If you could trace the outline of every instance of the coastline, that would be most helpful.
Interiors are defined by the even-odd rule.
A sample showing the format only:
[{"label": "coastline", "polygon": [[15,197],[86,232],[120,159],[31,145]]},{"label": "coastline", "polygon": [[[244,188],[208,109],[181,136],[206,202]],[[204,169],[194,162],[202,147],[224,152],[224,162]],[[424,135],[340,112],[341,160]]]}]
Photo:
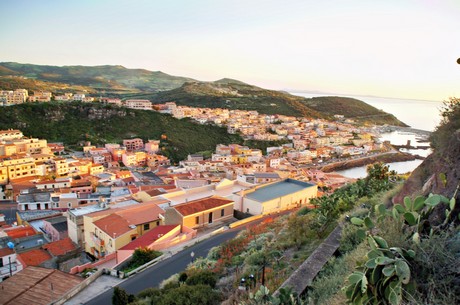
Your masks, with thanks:
[{"label": "coastline", "polygon": [[320,170],[327,173],[335,171],[339,171],[349,169],[356,167],[360,167],[378,162],[390,163],[395,162],[410,161],[418,159],[425,159],[425,158],[407,153],[399,152],[389,152],[387,153],[381,154],[367,157],[363,157],[358,159],[354,159],[341,161],[328,164],[320,168]]}]

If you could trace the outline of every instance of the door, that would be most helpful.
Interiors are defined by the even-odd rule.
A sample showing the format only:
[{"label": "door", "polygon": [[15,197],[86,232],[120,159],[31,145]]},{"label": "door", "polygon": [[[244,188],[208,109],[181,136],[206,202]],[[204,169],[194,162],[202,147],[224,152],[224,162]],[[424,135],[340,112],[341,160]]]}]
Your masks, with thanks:
[{"label": "door", "polygon": [[209,213],[209,219],[208,223],[212,223],[213,217],[213,213],[211,213],[213,212]]}]

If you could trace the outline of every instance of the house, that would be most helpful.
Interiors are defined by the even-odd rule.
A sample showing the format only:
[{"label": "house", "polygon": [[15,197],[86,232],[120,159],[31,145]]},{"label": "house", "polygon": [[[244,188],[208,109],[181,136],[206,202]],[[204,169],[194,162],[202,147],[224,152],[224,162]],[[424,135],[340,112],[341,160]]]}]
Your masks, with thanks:
[{"label": "house", "polygon": [[140,247],[159,251],[160,250],[165,249],[179,243],[184,242],[193,238],[196,236],[196,230],[191,229],[180,225],[161,225],[151,230],[144,235],[136,239],[117,251],[117,264],[127,259],[133,254],[134,250]]},{"label": "house", "polygon": [[13,249],[7,247],[5,248],[0,248],[0,282],[1,282],[8,278],[12,276],[23,269],[23,265],[17,260],[17,256]]},{"label": "house", "polygon": [[153,110],[152,105],[152,103],[148,100],[142,100],[130,99],[132,100],[127,100],[122,102],[125,107],[133,109],[149,110]]},{"label": "house", "polygon": [[144,148],[144,144],[142,139],[138,138],[134,138],[132,139],[124,139],[123,141],[123,145],[128,151],[132,151],[139,150]]},{"label": "house", "polygon": [[84,215],[89,214],[96,212],[107,210],[110,209],[106,205],[102,203],[103,204],[98,204],[89,206],[81,207],[73,209],[70,209],[66,212],[68,213],[67,218],[68,235],[74,243],[82,247],[83,247],[84,235],[84,228],[83,219]]},{"label": "house", "polygon": [[52,256],[45,250],[40,248],[36,248],[34,249],[30,249],[25,252],[19,253],[18,254],[18,259],[20,262],[24,267],[25,268],[29,266],[43,266],[44,264],[52,259]]},{"label": "house", "polygon": [[233,209],[234,201],[218,196],[212,196],[180,204],[166,209],[165,218],[165,224],[179,224],[191,228],[197,228],[209,225],[216,221],[222,221],[230,219],[233,217]]},{"label": "house", "polygon": [[47,235],[49,239],[53,242],[67,238],[68,238],[68,232],[67,217],[61,216],[50,218],[43,220],[43,229]]},{"label": "house", "polygon": [[108,254],[116,251],[138,237],[143,235],[148,231],[161,224],[164,217],[164,210],[154,204],[145,203],[134,206],[119,208],[88,214],[83,217],[84,233],[84,243],[85,251],[91,253],[97,257],[103,257]]},{"label": "house", "polygon": [[35,267],[28,267],[1,283],[2,291],[0,294],[0,304],[10,305],[19,304],[24,304],[45,305],[54,303],[83,281],[84,279],[78,276],[68,274],[58,270]]},{"label": "house", "polygon": [[311,198],[317,197],[317,185],[287,178],[281,181],[258,186],[248,190],[244,190],[234,194],[235,210],[254,215],[268,214],[271,213],[294,208],[308,204]]}]

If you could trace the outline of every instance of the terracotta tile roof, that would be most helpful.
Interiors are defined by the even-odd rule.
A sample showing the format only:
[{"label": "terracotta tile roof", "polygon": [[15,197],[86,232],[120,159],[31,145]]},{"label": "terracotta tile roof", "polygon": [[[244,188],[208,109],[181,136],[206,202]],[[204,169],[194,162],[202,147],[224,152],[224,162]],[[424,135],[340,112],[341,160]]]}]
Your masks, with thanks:
[{"label": "terracotta tile roof", "polygon": [[0,293],[0,304],[11,305],[28,305],[32,304],[36,305],[49,304],[59,299],[66,293],[84,280],[83,278],[73,275],[67,274],[58,270],[30,266],[24,269],[0,284],[2,293]]},{"label": "terracotta tile roof", "polygon": [[142,247],[146,247],[150,245],[155,241],[165,234],[176,228],[176,227],[181,225],[161,225],[163,226],[158,226],[149,231],[140,237],[131,242],[120,249],[121,250],[134,250],[137,248]]},{"label": "terracotta tile roof", "polygon": [[50,254],[44,250],[42,249],[34,249],[32,250],[18,254],[18,257],[22,263],[26,266],[38,266],[42,263],[52,258]]},{"label": "terracotta tile roof", "polygon": [[165,192],[158,189],[151,189],[153,190],[149,190],[145,192],[152,197],[162,194],[166,193]]},{"label": "terracotta tile roof", "polygon": [[107,234],[113,238],[120,236],[134,229],[129,227],[128,221],[119,215],[114,213],[98,220],[94,222],[94,225]]},{"label": "terracotta tile roof", "polygon": [[215,196],[193,201],[186,203],[174,206],[174,207],[181,215],[186,216],[216,208],[227,205],[234,202],[233,200],[229,200],[222,197]]},{"label": "terracotta tile roof", "polygon": [[10,255],[14,253],[14,250],[9,248],[0,248],[0,259],[5,256]]},{"label": "terracotta tile roof", "polygon": [[141,204],[136,206],[123,209],[116,213],[127,220],[129,224],[139,225],[145,223],[154,221],[158,219],[160,214],[164,214],[164,210],[155,204]]},{"label": "terracotta tile roof", "polygon": [[14,239],[19,238],[36,235],[37,234],[33,227],[27,226],[23,227],[15,227],[8,229],[5,230],[5,232],[10,238]]},{"label": "terracotta tile roof", "polygon": [[75,246],[70,238],[66,238],[55,242],[48,243],[42,247],[47,250],[51,255],[56,256],[63,255],[70,251],[77,249],[77,247]]}]

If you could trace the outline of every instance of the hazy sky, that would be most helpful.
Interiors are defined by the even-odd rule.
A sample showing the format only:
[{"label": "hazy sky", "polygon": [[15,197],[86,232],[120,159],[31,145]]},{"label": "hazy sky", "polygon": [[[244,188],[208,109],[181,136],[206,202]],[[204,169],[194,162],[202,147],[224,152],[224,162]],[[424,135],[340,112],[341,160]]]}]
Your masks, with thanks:
[{"label": "hazy sky", "polygon": [[141,68],[204,80],[216,80],[227,76],[267,88],[314,90],[333,93],[369,95],[434,100],[443,100],[451,96],[460,96],[460,66],[455,62],[460,56],[460,0],[285,0],[281,1],[237,0],[163,0],[106,0],[53,1],[39,0],[0,0],[0,61],[56,65],[89,65],[118,64],[130,68]]}]

